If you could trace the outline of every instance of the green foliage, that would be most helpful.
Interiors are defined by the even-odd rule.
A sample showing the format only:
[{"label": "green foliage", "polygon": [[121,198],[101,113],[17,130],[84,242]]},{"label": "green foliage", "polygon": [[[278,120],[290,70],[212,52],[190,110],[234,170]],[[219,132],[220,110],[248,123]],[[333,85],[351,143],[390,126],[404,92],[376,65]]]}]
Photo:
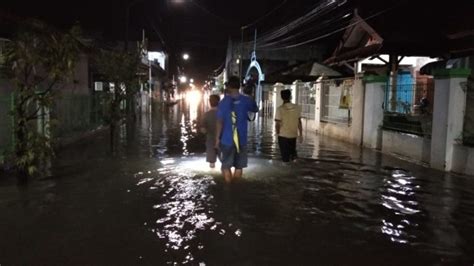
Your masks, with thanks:
[{"label": "green foliage", "polygon": [[120,104],[125,100],[133,100],[138,90],[138,80],[137,73],[139,69],[140,59],[138,52],[129,53],[120,51],[110,51],[102,50],[97,59],[97,63],[99,70],[108,82],[112,82],[115,86],[113,94],[108,96],[110,97],[104,101],[107,103],[108,121],[113,127],[118,121],[124,117],[124,114],[120,108]]},{"label": "green foliage", "polygon": [[[44,119],[46,115],[46,110],[50,110],[56,94],[58,85],[68,80],[73,74],[75,63],[78,59],[80,42],[79,41],[80,31],[79,27],[73,27],[68,33],[60,33],[37,21],[27,21],[16,36],[6,46],[5,60],[9,70],[7,74],[9,78],[15,85],[15,100],[13,113],[15,120],[14,130],[16,139],[15,152],[15,159],[17,170],[24,175],[30,176],[38,172],[38,163],[53,155],[49,133],[50,124],[49,119]],[[36,128],[38,118],[45,123],[41,133]]]}]

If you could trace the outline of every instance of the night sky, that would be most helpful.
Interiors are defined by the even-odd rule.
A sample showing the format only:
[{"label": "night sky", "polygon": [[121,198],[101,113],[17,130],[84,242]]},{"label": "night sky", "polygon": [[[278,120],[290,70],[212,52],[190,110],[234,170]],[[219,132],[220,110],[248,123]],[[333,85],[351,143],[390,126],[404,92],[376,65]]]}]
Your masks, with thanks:
[{"label": "night sky", "polygon": [[[58,27],[67,28],[78,21],[85,32],[97,38],[122,41],[125,37],[125,8],[130,5],[129,40],[140,40],[142,29],[145,29],[148,38],[154,43],[154,47],[162,46],[176,59],[178,64],[198,80],[202,81],[224,62],[226,45],[229,37],[240,39],[241,26],[252,24],[245,32],[245,40],[249,41],[252,37],[254,29],[258,28],[259,33],[264,33],[283,25],[305,14],[317,5],[328,1],[320,0],[243,0],[236,1],[219,0],[71,0],[67,1],[47,0],[40,1],[16,0],[5,0],[0,3],[0,11],[24,17],[35,17],[46,21]],[[411,19],[409,28],[423,27],[427,25],[427,7],[433,5],[434,1],[398,1],[392,0],[378,1],[348,0],[339,2],[343,11],[350,10],[355,6],[359,7],[360,13],[368,15],[404,2],[406,6],[399,8],[397,17],[391,20],[382,20],[390,13],[377,17],[378,21],[371,21],[380,25],[391,23],[396,26],[407,21],[402,19],[403,10],[412,10],[413,17],[420,18],[419,22]],[[179,56],[184,52],[189,52],[191,60],[184,63]],[[450,6],[439,5],[439,10],[443,11]],[[440,20],[436,15],[429,19],[433,20]],[[329,28],[335,23],[329,23]]]},{"label": "night sky", "polygon": [[[260,17],[271,12],[269,16],[253,25],[244,33],[247,40],[251,39],[256,25],[261,33],[271,29],[306,13],[307,9],[316,5],[320,1],[310,0],[300,0],[296,1],[286,0],[252,0],[228,1],[206,0],[83,0],[58,1],[50,0],[37,1],[19,0],[13,1],[9,0],[1,2],[0,7],[2,11],[24,17],[34,17],[39,18],[59,27],[66,28],[78,21],[86,33],[109,40],[123,40],[125,35],[125,14],[126,7],[130,2],[130,21],[129,40],[137,40],[141,38],[141,29],[145,29],[148,38],[152,41],[164,46],[185,70],[195,75],[196,79],[203,80],[224,62],[226,45],[229,37],[240,38],[240,28],[244,25],[257,21]],[[188,52],[192,59],[188,62],[182,62],[179,55],[184,52]]]}]

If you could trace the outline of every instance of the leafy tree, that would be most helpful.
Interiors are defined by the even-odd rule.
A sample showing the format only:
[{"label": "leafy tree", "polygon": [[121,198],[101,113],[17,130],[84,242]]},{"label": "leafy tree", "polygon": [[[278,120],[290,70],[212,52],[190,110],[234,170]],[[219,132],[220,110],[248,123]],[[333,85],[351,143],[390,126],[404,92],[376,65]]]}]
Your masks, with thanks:
[{"label": "leafy tree", "polygon": [[[108,100],[109,119],[108,123],[110,124],[111,148],[113,151],[114,145],[115,133],[120,121],[124,118],[126,114],[134,115],[135,105],[134,107],[136,93],[138,92],[138,80],[137,73],[140,61],[139,56],[137,52],[130,53],[119,51],[102,50],[97,59],[97,63],[99,70],[106,80],[114,84],[114,89]],[[127,103],[127,113],[123,112],[121,106],[124,101]]]},{"label": "leafy tree", "polygon": [[[74,67],[79,55],[79,41],[80,31],[78,27],[73,27],[66,33],[59,32],[38,21],[30,21],[24,24],[14,38],[6,45],[6,63],[10,68],[7,74],[9,78],[15,85],[15,98],[13,115],[15,120],[14,131],[16,143],[14,148],[15,165],[20,177],[25,178],[38,173],[41,165],[53,155],[51,140],[49,135],[50,121],[41,119],[48,114],[43,110],[49,110],[57,93],[58,86],[72,77]],[[43,132],[37,132],[37,119],[44,121]]]}]

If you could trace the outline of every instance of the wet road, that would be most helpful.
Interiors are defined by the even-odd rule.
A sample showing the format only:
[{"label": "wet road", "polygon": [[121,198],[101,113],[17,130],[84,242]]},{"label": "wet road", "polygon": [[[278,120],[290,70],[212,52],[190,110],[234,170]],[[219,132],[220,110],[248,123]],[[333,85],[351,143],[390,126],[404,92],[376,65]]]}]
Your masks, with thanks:
[{"label": "wet road", "polygon": [[278,163],[278,151],[272,131],[272,121],[261,119],[251,124],[249,149],[251,153],[250,164],[241,181],[231,185],[225,184],[218,171],[208,169],[203,152],[204,137],[198,133],[195,122],[202,116],[198,106],[177,106],[170,108],[154,108],[152,117],[143,117],[137,124],[136,130],[122,133],[129,136],[120,140],[118,155],[113,157],[108,154],[107,133],[60,152],[54,171],[56,178],[31,182],[28,186],[19,187],[9,180],[0,181],[0,265],[164,265],[168,264],[217,265],[472,265],[474,260],[474,178],[443,173],[325,138],[307,135],[298,155],[305,158],[292,165]]}]

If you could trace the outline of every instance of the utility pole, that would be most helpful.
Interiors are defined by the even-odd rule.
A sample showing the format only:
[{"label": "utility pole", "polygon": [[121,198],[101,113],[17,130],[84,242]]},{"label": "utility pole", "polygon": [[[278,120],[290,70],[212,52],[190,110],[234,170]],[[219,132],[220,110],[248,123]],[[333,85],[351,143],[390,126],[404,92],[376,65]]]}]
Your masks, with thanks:
[{"label": "utility pole", "polygon": [[242,84],[242,77],[243,57],[243,39],[244,31],[245,27],[241,27],[241,38],[240,47],[239,64],[239,76],[240,84]]}]

